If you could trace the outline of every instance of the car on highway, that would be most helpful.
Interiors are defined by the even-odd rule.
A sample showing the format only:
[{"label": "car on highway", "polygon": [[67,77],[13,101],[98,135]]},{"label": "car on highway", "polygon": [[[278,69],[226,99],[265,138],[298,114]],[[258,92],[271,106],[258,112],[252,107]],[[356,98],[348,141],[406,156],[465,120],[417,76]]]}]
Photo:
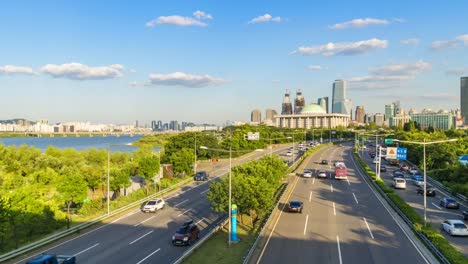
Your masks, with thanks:
[{"label": "car on highway", "polygon": [[303,177],[306,178],[311,178],[312,176],[312,170],[308,169],[305,169],[303,172]]},{"label": "car on highway", "polygon": [[385,165],[381,165],[380,170],[382,172],[387,172],[387,167]]},{"label": "car on highway", "polygon": [[159,210],[163,209],[165,205],[165,201],[161,198],[159,198],[157,199],[149,200],[143,207],[141,210],[145,213],[149,212],[153,212],[154,213]]},{"label": "car on highway", "polygon": [[452,236],[468,236],[468,228],[464,223],[463,221],[459,220],[446,220],[442,222],[441,227],[444,231],[448,233]]},{"label": "car on highway", "polygon": [[406,180],[402,178],[394,178],[393,180],[393,184],[392,184],[395,189],[406,189]]},{"label": "car on highway", "polygon": [[409,171],[410,168],[409,167],[407,164],[403,163],[404,164],[400,164],[400,170],[405,171]]},{"label": "car on highway", "polygon": [[319,170],[317,174],[317,177],[320,178],[327,178],[327,174],[325,170]]},{"label": "car on highway", "polygon": [[288,209],[289,212],[295,212],[302,213],[303,207],[303,203],[301,201],[295,200],[293,200],[289,202]]},{"label": "car on highway", "polygon": [[369,154],[371,158],[375,158],[376,154],[375,156],[375,153],[369,153]]},{"label": "car on highway", "polygon": [[405,176],[403,172],[399,171],[394,171],[393,174],[393,178],[405,178]]},{"label": "car on highway", "polygon": [[[426,186],[426,196],[430,196],[432,197],[436,196],[436,190],[431,186]],[[424,190],[423,186],[418,186],[417,190],[417,194],[421,194],[422,195],[424,194]]]},{"label": "car on highway", "polygon": [[25,263],[28,264],[75,264],[76,262],[76,256],[59,255],[51,254],[43,254],[41,255],[36,257]]},{"label": "car on highway", "polygon": [[204,181],[208,180],[208,173],[205,171],[200,171],[195,174],[194,179],[196,181]]},{"label": "car on highway", "polygon": [[412,178],[413,180],[422,179],[423,179],[423,175],[418,172],[414,174],[413,173]]},{"label": "car on highway", "polygon": [[412,166],[411,168],[410,166],[409,173],[412,174],[417,174],[418,173],[418,169],[417,168]]},{"label": "car on highway", "polygon": [[463,211],[462,214],[464,220],[468,220],[468,211]]},{"label": "car on highway", "polygon": [[441,206],[448,209],[459,209],[460,207],[459,203],[454,199],[449,197],[445,197],[440,200],[440,206]]},{"label": "car on highway", "polygon": [[423,178],[418,178],[414,180],[414,184],[417,186],[421,187],[424,186],[424,182]]},{"label": "car on highway", "polygon": [[200,231],[196,224],[191,219],[190,221],[186,221],[176,232],[172,237],[172,241],[173,245],[191,245],[192,242],[199,238],[199,235]]},{"label": "car on highway", "polygon": [[323,165],[328,165],[328,160],[322,160],[321,163]]},{"label": "car on highway", "polygon": [[286,154],[286,156],[289,156],[287,157],[292,156],[292,151],[288,151]]}]

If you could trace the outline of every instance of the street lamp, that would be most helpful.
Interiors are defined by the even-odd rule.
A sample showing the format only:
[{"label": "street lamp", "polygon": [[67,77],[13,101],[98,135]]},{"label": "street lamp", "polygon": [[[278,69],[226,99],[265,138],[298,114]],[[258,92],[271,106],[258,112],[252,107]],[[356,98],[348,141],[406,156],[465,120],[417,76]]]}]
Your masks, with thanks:
[{"label": "street lamp", "polygon": [[395,139],[392,141],[396,142],[407,143],[412,144],[423,145],[423,160],[424,182],[423,186],[424,208],[424,224],[426,224],[427,219],[426,221],[427,200],[426,195],[427,197],[426,190],[426,162],[426,145],[444,143],[457,141],[458,139],[441,140],[437,141],[427,142],[425,138],[424,138],[423,142],[413,141],[406,141]]},{"label": "street lamp", "polygon": [[[200,146],[200,149],[210,150],[217,151],[225,152],[229,152],[229,210],[228,208],[229,214],[229,227],[228,242],[228,246],[230,246],[231,242],[232,222],[231,224],[232,211],[231,207],[232,203],[231,199],[232,199],[232,172],[232,147],[230,144],[229,150],[219,149],[210,148],[205,146]],[[263,151],[263,149],[257,149],[253,151],[259,152]],[[236,152],[245,152],[243,151],[233,151]]]}]

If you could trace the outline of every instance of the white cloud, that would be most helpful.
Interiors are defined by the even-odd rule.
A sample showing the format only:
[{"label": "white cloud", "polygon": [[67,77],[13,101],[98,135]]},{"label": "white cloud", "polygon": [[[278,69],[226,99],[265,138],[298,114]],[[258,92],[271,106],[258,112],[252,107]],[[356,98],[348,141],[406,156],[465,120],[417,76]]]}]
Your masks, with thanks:
[{"label": "white cloud", "polygon": [[382,67],[376,68],[371,70],[371,73],[381,76],[414,76],[420,73],[431,69],[431,64],[427,62],[421,60],[416,62],[406,62],[398,64],[390,64]]},{"label": "white cloud", "polygon": [[209,75],[196,75],[188,74],[181,72],[175,72],[168,74],[162,74],[154,73],[149,75],[150,83],[151,85],[172,86],[181,86],[194,88],[210,86],[220,85],[225,83],[226,81],[222,79],[216,78]]},{"label": "white cloud", "polygon": [[467,45],[468,47],[468,34],[464,34],[466,35],[461,35],[456,37],[456,40],[462,41],[466,47]]},{"label": "white cloud", "polygon": [[352,55],[361,54],[377,49],[382,49],[387,48],[388,43],[387,40],[382,40],[374,38],[372,39],[355,42],[349,42],[333,43],[331,42],[327,44],[318,46],[303,47],[299,47],[296,52],[298,52],[303,55],[312,55],[319,54],[324,56],[347,55]]},{"label": "white cloud", "polygon": [[405,39],[400,41],[400,43],[404,45],[416,46],[419,44],[420,40],[417,38],[408,38],[410,39]]},{"label": "white cloud", "polygon": [[323,69],[322,66],[318,65],[311,65],[306,67],[309,69],[312,70],[322,70]]},{"label": "white cloud", "polygon": [[156,19],[150,21],[146,23],[147,28],[148,27],[153,27],[158,24],[170,24],[180,26],[198,26],[202,27],[207,26],[207,24],[191,17],[186,17],[175,15],[172,16],[161,16]]},{"label": "white cloud", "polygon": [[115,64],[107,66],[96,67],[92,67],[78,63],[66,63],[61,65],[51,64],[47,64],[41,68],[41,72],[50,75],[55,78],[65,78],[75,80],[91,80],[110,79],[120,77],[124,74],[123,73],[124,67],[119,64]]},{"label": "white cloud", "polygon": [[422,94],[414,97],[420,98],[418,99],[433,100],[438,101],[442,100],[451,101],[455,101],[459,99],[459,98],[457,95],[445,93],[435,93],[431,94]]},{"label": "white cloud", "polygon": [[331,29],[338,29],[336,30],[351,28],[361,28],[366,27],[372,25],[385,25],[390,23],[388,20],[372,18],[367,18],[361,19],[363,18],[359,18],[357,19],[353,19],[353,20],[340,23],[330,26],[328,27]]},{"label": "white cloud", "polygon": [[468,75],[468,68],[456,68],[448,70],[446,72],[447,75]]},{"label": "white cloud", "polygon": [[431,49],[436,50],[441,50],[446,49],[455,48],[459,46],[458,42],[455,40],[450,40],[446,41],[436,41],[432,42],[431,47]]},{"label": "white cloud", "polygon": [[192,15],[198,19],[213,19],[213,17],[211,15],[199,10],[195,11]]},{"label": "white cloud", "polygon": [[5,66],[0,66],[0,75],[17,75],[22,74],[27,75],[31,75],[35,74],[35,73],[31,67],[18,66],[10,65],[3,65]]},{"label": "white cloud", "polygon": [[278,17],[272,17],[269,13],[262,15],[254,18],[248,22],[250,24],[263,23],[271,21],[276,22],[280,22],[282,21],[281,17],[277,16]]}]

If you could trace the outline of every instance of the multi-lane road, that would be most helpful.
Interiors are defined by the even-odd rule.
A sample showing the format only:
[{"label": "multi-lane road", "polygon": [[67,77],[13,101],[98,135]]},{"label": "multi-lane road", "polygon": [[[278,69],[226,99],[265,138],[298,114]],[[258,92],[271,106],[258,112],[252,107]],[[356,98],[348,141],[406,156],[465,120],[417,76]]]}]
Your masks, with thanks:
[{"label": "multi-lane road", "polygon": [[281,211],[275,222],[262,251],[256,263],[397,263],[438,263],[428,251],[421,245],[408,228],[370,186],[352,156],[352,147],[348,146],[339,147],[334,146],[314,153],[308,161],[305,167],[315,170],[325,168],[332,177],[332,165],[319,165],[322,159],[333,161],[344,161],[348,169],[348,180],[338,181],[330,178],[324,179],[294,177],[292,184],[292,193],[283,201],[300,200],[304,203],[303,214]]},{"label": "multi-lane road", "polygon": [[[210,181],[215,180],[228,172],[228,163],[217,165],[210,173],[212,179],[207,182],[195,182],[184,187],[179,191],[164,198],[166,202],[165,208],[154,214],[146,214],[137,209],[107,223],[94,227],[79,234],[65,239],[33,253],[28,257],[18,258],[9,263],[23,263],[32,257],[42,252],[46,252],[67,255],[76,255],[78,263],[128,263],[132,264],[153,263],[172,263],[186,251],[189,247],[174,247],[171,242],[171,237],[182,223],[190,219],[196,222],[201,231],[200,236],[201,238],[223,218],[222,214],[214,213],[210,207],[210,203],[206,198]],[[233,166],[270,154],[269,150],[264,152],[254,152],[233,160]],[[282,153],[290,145],[276,148],[274,153]]]},{"label": "multi-lane road", "polygon": [[[436,187],[436,197],[427,197],[426,202],[427,206],[426,211],[427,221],[431,223],[435,228],[439,228],[441,223],[445,220],[452,219],[463,220],[462,211],[468,209],[465,205],[461,204],[459,209],[447,209],[440,206],[440,199],[444,197],[450,197],[451,195]],[[424,215],[423,196],[418,194],[417,193],[417,188],[409,173],[404,173],[407,182],[407,186],[406,190],[396,190],[394,191],[422,216]],[[441,234],[454,246],[468,258],[468,237],[456,237],[448,235],[445,231],[441,231]],[[382,179],[390,186],[392,186],[393,172],[400,169],[397,167],[388,165],[386,161],[383,160],[382,164],[385,164],[387,168],[387,172],[382,172],[381,175]],[[372,158],[369,156],[367,151],[363,151],[364,155],[362,156],[371,169],[376,167],[372,162]]]}]

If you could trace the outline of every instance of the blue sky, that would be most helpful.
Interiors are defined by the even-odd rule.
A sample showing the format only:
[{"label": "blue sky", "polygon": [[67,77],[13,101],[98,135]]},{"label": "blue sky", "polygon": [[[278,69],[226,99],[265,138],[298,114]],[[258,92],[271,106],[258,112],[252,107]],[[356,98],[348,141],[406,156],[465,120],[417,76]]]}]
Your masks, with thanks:
[{"label": "blue sky", "polygon": [[152,120],[174,120],[215,123],[220,124],[228,120],[248,120],[252,109],[280,108],[284,91],[302,89],[307,103],[316,101],[318,97],[331,96],[332,81],[339,78],[349,80],[348,97],[352,99],[353,106],[364,105],[367,112],[384,112],[384,105],[399,99],[404,109],[459,109],[460,76],[468,76],[468,17],[461,14],[461,10],[468,10],[468,2],[458,1],[455,5],[440,1],[347,1],[328,3],[309,1],[185,1],[11,1],[2,4],[0,11],[0,85],[2,92],[0,108],[0,119],[23,117],[32,120],[47,119],[52,122],[81,121],[112,123],[148,123]]}]

